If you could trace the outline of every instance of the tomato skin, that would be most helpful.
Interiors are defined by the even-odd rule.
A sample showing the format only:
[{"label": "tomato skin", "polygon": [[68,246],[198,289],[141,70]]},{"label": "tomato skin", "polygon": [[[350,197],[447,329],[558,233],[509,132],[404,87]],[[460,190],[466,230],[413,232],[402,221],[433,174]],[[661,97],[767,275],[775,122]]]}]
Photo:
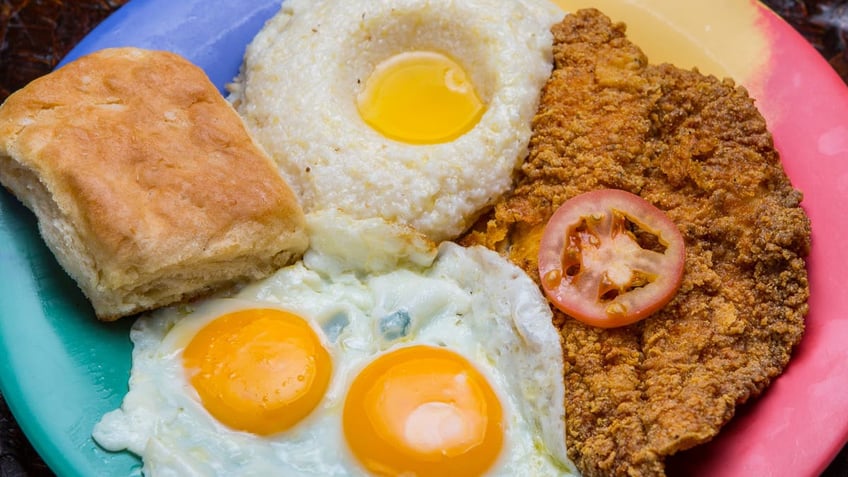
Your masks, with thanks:
[{"label": "tomato skin", "polygon": [[[539,272],[543,288],[551,303],[565,313],[592,326],[608,328],[628,325],[647,317],[666,305],[675,295],[682,281],[685,258],[684,240],[677,227],[665,213],[637,195],[617,189],[602,189],[581,194],[563,203],[550,219],[544,229],[539,249]],[[641,243],[638,237],[650,237],[656,243]]]}]

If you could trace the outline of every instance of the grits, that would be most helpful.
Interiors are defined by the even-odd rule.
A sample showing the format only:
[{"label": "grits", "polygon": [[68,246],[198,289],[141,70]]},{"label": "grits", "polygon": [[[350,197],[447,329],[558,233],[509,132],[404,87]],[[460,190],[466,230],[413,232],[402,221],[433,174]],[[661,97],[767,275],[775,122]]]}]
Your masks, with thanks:
[{"label": "grits", "polygon": [[[496,0],[398,0],[394,1],[288,0],[248,47],[241,73],[231,88],[231,100],[259,142],[277,162],[281,173],[297,193],[307,213],[334,208],[357,218],[379,217],[413,226],[435,241],[456,237],[511,186],[513,171],[526,155],[531,120],[537,107],[540,90],[552,68],[550,27],[562,18],[563,12],[545,0],[500,1]],[[376,66],[387,59],[409,51],[441,52],[460,64],[484,105],[483,113],[469,131],[454,139],[433,144],[413,144],[387,138],[361,119],[356,100]]]}]

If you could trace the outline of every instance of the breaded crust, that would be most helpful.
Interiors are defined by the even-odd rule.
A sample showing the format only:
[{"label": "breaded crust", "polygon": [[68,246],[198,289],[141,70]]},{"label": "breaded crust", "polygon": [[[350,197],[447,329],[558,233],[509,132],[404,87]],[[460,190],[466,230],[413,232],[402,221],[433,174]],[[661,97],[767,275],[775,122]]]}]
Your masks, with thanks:
[{"label": "breaded crust", "polygon": [[666,212],[682,232],[687,248],[683,284],[675,298],[659,312],[634,325],[611,330],[590,327],[555,310],[555,321],[562,334],[565,362],[567,443],[570,456],[586,476],[629,475],[665,475],[665,457],[712,439],[733,415],[736,407],[760,393],[784,368],[803,333],[809,293],[805,261],[810,245],[810,224],[800,205],[802,197],[786,177],[764,120],[745,90],[732,82],[665,65],[649,65],[646,56],[625,37],[625,26],[611,21],[597,10],[580,10],[554,27],[555,70],[545,88],[534,123],[529,156],[521,171],[513,194],[501,202],[461,241],[465,244],[481,243],[504,253],[538,281],[537,258],[539,237],[548,218],[562,202],[584,191],[612,187],[636,193]]},{"label": "breaded crust", "polygon": [[9,97],[0,109],[0,181],[36,214],[42,236],[61,264],[89,298],[99,319],[110,320],[184,299],[239,280],[261,278],[300,256],[307,245],[303,213],[294,194],[276,172],[276,167],[249,136],[241,120],[201,70],[177,54],[133,48],[107,49],[84,57],[33,82]]}]

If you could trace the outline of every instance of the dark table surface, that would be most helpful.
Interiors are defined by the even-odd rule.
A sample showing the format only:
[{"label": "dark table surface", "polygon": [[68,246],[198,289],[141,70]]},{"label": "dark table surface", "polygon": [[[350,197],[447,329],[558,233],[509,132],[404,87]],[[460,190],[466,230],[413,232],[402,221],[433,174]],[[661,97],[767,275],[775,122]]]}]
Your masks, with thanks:
[{"label": "dark table surface", "polygon": [[[0,101],[33,79],[50,71],[67,52],[94,27],[128,0],[0,0]],[[829,1],[763,0],[806,38],[848,84],[848,0]],[[40,477],[53,475],[24,437],[0,394],[0,477]],[[821,477],[848,476],[848,446],[845,446]]]}]

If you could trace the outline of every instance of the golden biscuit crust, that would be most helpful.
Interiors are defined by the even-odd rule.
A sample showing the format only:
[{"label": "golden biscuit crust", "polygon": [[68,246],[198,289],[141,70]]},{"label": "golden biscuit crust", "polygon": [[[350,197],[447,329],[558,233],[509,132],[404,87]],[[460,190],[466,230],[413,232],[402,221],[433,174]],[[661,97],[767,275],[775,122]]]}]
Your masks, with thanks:
[{"label": "golden biscuit crust", "polygon": [[274,165],[248,134],[241,120],[200,69],[176,54],[132,48],[106,49],[76,60],[11,95],[0,109],[0,181],[37,214],[42,235],[60,262],[90,299],[99,318],[108,320],[179,300],[240,279],[261,277],[299,256],[307,246],[302,209],[286,183],[279,176]]}]

